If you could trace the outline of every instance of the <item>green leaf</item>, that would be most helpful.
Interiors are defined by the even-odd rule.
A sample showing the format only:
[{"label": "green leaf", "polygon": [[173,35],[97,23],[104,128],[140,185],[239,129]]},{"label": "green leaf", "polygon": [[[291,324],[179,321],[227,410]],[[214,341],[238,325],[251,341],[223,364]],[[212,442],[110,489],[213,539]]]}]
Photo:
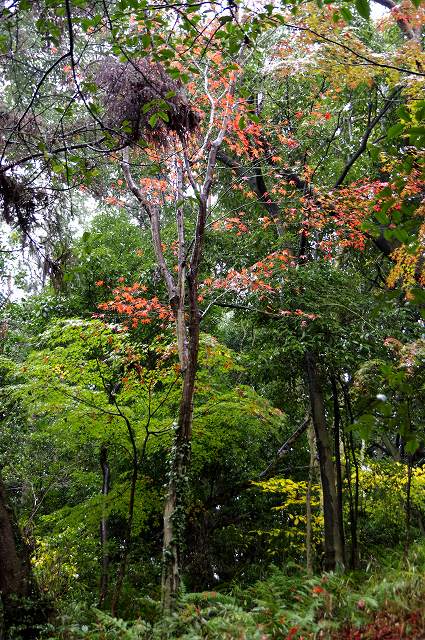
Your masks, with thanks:
[{"label": "green leaf", "polygon": [[414,454],[417,450],[420,445],[420,443],[417,438],[413,437],[414,438],[409,439],[405,445],[405,449],[407,453],[412,454]]},{"label": "green leaf", "polygon": [[365,440],[369,438],[376,423],[376,419],[374,415],[370,414],[363,414],[354,425],[354,427],[358,432],[361,438]]},{"label": "green leaf", "polygon": [[340,12],[345,21],[350,23],[353,19],[353,16],[350,10],[346,7],[341,7],[340,10]]},{"label": "green leaf", "polygon": [[370,5],[368,0],[355,0],[355,5],[359,15],[365,19],[369,19],[370,17]]},{"label": "green leaf", "polygon": [[169,116],[166,112],[160,111],[162,112],[158,112],[158,118],[162,119],[165,122],[169,122]]},{"label": "green leaf", "polygon": [[176,56],[175,52],[171,49],[165,49],[159,53],[157,57],[161,60],[167,60],[174,59]]},{"label": "green leaf", "polygon": [[389,219],[385,212],[380,211],[375,213],[375,217],[379,223],[385,225],[389,223]]},{"label": "green leaf", "polygon": [[410,291],[413,296],[415,302],[419,304],[425,304],[425,290],[419,287],[415,287]]},{"label": "green leaf", "polygon": [[148,49],[150,47],[151,41],[150,35],[146,33],[144,33],[143,35],[142,33],[141,40],[142,46],[144,49]]},{"label": "green leaf", "polygon": [[408,241],[409,237],[409,236],[405,229],[399,228],[398,227],[393,230],[393,235],[398,241],[402,243],[406,243]]},{"label": "green leaf", "polygon": [[403,123],[397,123],[389,128],[387,132],[387,136],[390,140],[397,137],[403,132],[405,127]]},{"label": "green leaf", "polygon": [[0,38],[0,52],[5,53],[7,53],[9,46],[9,40],[8,36],[4,35],[1,35]]},{"label": "green leaf", "polygon": [[244,130],[246,127],[246,121],[244,116],[241,116],[238,123],[239,129]]}]

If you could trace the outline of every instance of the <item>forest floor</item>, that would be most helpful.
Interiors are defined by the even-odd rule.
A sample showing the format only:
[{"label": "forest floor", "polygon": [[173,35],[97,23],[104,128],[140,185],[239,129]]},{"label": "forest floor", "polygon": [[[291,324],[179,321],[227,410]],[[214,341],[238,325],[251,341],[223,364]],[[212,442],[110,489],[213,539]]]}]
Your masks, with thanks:
[{"label": "forest floor", "polygon": [[403,615],[399,613],[393,613],[383,610],[376,613],[371,622],[359,628],[348,627],[337,632],[333,635],[332,640],[425,640],[425,615],[424,611],[407,612]]}]

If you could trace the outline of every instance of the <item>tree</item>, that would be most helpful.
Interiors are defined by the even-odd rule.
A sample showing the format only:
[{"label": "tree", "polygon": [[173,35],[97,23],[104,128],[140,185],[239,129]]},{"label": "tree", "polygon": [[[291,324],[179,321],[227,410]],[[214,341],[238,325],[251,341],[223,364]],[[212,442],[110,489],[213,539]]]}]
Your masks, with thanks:
[{"label": "tree", "polygon": [[[180,584],[182,546],[201,320],[243,346],[246,334],[229,328],[231,308],[255,332],[268,338],[256,353],[257,385],[283,402],[284,391],[258,371],[261,362],[270,378],[270,365],[264,354],[272,336],[286,346],[277,352],[296,365],[293,377],[277,365],[297,435],[308,404],[315,429],[325,501],[326,567],[343,562],[343,498],[348,492],[352,550],[356,545],[359,486],[358,446],[362,437],[353,428],[361,403],[353,409],[355,372],[365,359],[380,353],[381,347],[370,348],[367,323],[375,325],[373,339],[380,340],[394,311],[380,312],[375,299],[391,301],[385,286],[400,287],[408,297],[421,305],[423,234],[420,203],[423,188],[419,173],[423,110],[420,92],[424,73],[419,33],[423,18],[422,8],[392,7],[381,34],[368,19],[369,3],[356,1],[357,16],[347,6],[245,7],[202,5],[134,6],[134,2],[53,3],[16,3],[2,7],[2,63],[5,76],[0,191],[6,223],[14,225],[43,265],[55,290],[76,291],[74,303],[84,315],[116,277],[125,279],[101,310],[128,317],[127,326],[135,330],[157,317],[165,324],[173,320],[182,392],[176,425],[164,521],[163,606],[171,610]],[[126,208],[137,218],[143,244],[151,234],[144,283],[132,275],[139,261],[111,264],[82,292],[77,277],[85,272],[71,263],[70,236],[64,229],[76,206],[90,196],[111,207]],[[99,251],[95,240],[84,235],[76,252],[102,263],[105,246],[114,254],[114,239],[101,234]],[[133,499],[140,454],[128,416],[115,407],[132,441]],[[418,311],[410,313],[403,295],[396,309],[412,322],[412,335],[418,330]],[[131,499],[121,566],[124,574],[135,501]],[[116,219],[117,234],[134,249],[140,242]],[[103,473],[103,490],[107,496],[105,449],[102,442],[95,462]],[[301,402],[296,407],[286,389],[295,383]],[[399,388],[401,398],[397,418],[409,404]],[[343,421],[352,427],[348,436],[340,430]],[[357,302],[350,303],[350,278]],[[347,491],[344,495],[343,463],[346,467]],[[255,322],[245,320],[244,312],[254,313]],[[70,313],[66,306],[52,313]],[[67,204],[71,215],[62,215]]]}]

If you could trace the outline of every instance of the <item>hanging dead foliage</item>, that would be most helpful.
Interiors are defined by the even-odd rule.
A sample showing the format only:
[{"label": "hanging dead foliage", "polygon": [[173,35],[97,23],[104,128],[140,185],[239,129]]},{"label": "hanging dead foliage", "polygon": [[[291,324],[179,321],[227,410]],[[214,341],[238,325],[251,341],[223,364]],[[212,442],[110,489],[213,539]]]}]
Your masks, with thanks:
[{"label": "hanging dead foliage", "polygon": [[5,222],[18,228],[25,233],[36,223],[35,217],[37,209],[44,207],[47,203],[46,195],[27,186],[14,177],[0,173],[0,203],[2,207],[2,214]]},{"label": "hanging dead foliage", "polygon": [[11,110],[0,100],[0,139],[7,147],[10,143],[17,144],[21,143],[25,144],[25,137],[36,135],[39,131],[39,123],[37,117],[30,113],[22,113],[18,110]]},{"label": "hanging dead foliage", "polygon": [[107,127],[117,132],[124,143],[131,144],[145,140],[157,146],[166,147],[170,132],[176,133],[180,138],[195,130],[199,122],[199,116],[190,105],[181,82],[171,79],[163,67],[158,63],[143,59],[133,62],[121,63],[109,57],[97,70],[95,77],[96,82],[103,91],[104,122]]}]

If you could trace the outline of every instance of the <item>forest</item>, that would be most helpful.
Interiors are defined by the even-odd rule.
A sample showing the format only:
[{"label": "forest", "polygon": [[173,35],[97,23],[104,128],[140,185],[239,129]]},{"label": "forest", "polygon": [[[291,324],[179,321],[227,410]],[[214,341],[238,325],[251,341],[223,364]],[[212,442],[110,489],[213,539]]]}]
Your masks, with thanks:
[{"label": "forest", "polygon": [[0,640],[296,640],[425,639],[425,182],[424,178],[425,106],[424,6],[420,0],[1,0],[0,17]]}]

